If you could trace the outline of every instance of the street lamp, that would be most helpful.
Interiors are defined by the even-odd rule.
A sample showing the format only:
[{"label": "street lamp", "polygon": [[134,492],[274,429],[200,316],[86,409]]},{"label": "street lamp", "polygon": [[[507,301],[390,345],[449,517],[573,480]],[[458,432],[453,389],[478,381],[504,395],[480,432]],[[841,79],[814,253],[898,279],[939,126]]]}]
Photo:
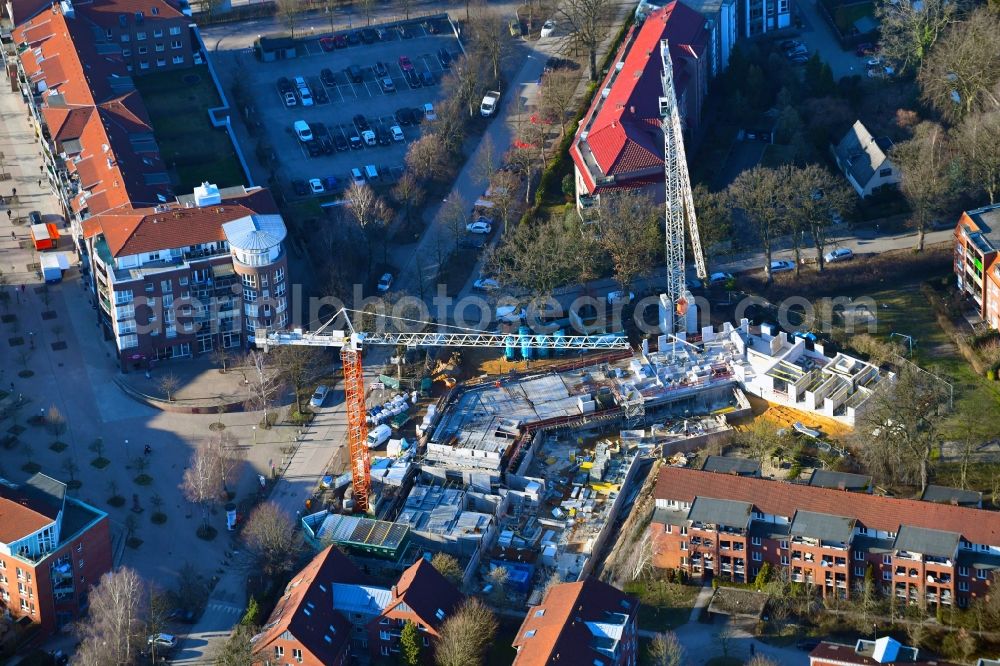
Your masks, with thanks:
[{"label": "street lamp", "polygon": [[253,444],[256,445],[257,441],[256,436],[257,438],[256,432],[257,434],[257,428],[256,426],[252,426],[253,436]]},{"label": "street lamp", "polygon": [[128,459],[128,439],[124,439],[124,446],[126,458],[126,462]]}]

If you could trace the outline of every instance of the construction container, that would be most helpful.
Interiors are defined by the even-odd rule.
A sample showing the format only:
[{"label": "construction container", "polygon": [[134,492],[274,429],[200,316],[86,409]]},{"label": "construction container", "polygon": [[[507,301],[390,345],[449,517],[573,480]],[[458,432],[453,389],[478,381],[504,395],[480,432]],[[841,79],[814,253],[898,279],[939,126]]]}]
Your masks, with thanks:
[{"label": "construction container", "polygon": [[56,248],[60,235],[57,226],[51,223],[40,223],[31,225],[30,232],[35,249],[40,251],[44,250]]}]

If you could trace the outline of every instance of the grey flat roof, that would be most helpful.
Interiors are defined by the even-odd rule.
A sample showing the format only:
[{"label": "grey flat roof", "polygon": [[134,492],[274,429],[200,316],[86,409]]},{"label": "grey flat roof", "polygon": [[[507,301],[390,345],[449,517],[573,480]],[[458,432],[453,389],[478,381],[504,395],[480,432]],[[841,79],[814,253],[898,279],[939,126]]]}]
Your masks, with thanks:
[{"label": "grey flat roof", "polygon": [[962,506],[981,507],[982,493],[976,491],[953,488],[935,485],[928,485],[925,491],[921,496],[921,500],[938,503],[953,504]]},{"label": "grey flat roof", "polygon": [[812,474],[808,483],[810,486],[834,489],[839,489],[860,492],[868,492],[871,485],[871,477],[865,475],[827,470],[816,469]]},{"label": "grey flat roof", "polygon": [[718,456],[713,455],[707,457],[702,466],[702,471],[708,471],[720,473],[735,474],[741,476],[760,476],[761,466],[759,462],[752,459],[736,457]]},{"label": "grey flat roof", "polygon": [[911,551],[925,555],[949,558],[954,557],[960,540],[960,534],[953,532],[949,532],[905,525],[901,525],[894,544],[897,550]]},{"label": "grey flat roof", "polygon": [[967,566],[971,568],[993,570],[1000,569],[1000,556],[977,552],[963,550],[959,552],[957,560],[958,564],[962,566]]},{"label": "grey flat roof", "polygon": [[818,539],[822,541],[843,542],[850,542],[856,519],[847,517],[807,511],[796,511],[791,525],[790,532],[793,536],[800,536]]},{"label": "grey flat roof", "polygon": [[753,520],[750,525],[750,532],[751,536],[757,536],[774,540],[787,540],[790,533],[790,526],[788,523],[778,524],[761,520]]},{"label": "grey flat roof", "polygon": [[677,510],[659,507],[654,510],[652,522],[667,525],[686,525],[688,522],[688,510]]},{"label": "grey flat roof", "polygon": [[688,516],[689,521],[741,528],[747,528],[752,510],[751,503],[702,497],[696,497]]},{"label": "grey flat roof", "polygon": [[48,504],[58,510],[62,510],[67,488],[65,484],[53,478],[41,473],[36,473],[21,485],[21,491],[35,498]]}]

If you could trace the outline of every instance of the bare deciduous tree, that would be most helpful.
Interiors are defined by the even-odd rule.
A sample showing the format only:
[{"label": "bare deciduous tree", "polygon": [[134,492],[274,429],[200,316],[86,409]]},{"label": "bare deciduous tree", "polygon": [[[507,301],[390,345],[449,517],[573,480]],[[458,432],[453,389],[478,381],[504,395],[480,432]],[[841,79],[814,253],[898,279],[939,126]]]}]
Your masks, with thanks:
[{"label": "bare deciduous tree", "polygon": [[782,230],[783,211],[782,206],[783,189],[785,185],[775,170],[766,167],[756,166],[739,174],[729,187],[727,193],[729,207],[743,215],[755,231],[764,253],[764,268],[767,281],[771,280],[770,266],[772,259],[772,248],[773,240]]},{"label": "bare deciduous tree", "polygon": [[484,59],[489,63],[492,73],[492,86],[500,82],[500,70],[502,62],[510,50],[511,44],[510,34],[506,21],[495,11],[484,8],[474,14],[469,24],[473,36],[474,47],[483,54]]},{"label": "bare deciduous tree", "polygon": [[[580,249],[592,242],[580,232],[579,226],[572,226],[566,221],[554,217],[532,225],[520,225],[507,234],[502,243],[488,250],[486,261],[490,271],[502,284],[518,286],[527,290],[538,300],[548,298],[557,286],[575,281],[580,272],[580,257],[585,255]],[[538,252],[539,247],[547,248],[545,252]]]},{"label": "bare deciduous tree", "polygon": [[489,197],[503,225],[505,235],[508,229],[509,217],[517,196],[517,190],[520,185],[520,180],[518,175],[509,170],[500,170],[495,172],[489,182]]},{"label": "bare deciduous tree", "polygon": [[648,649],[650,661],[654,666],[683,666],[686,653],[678,638],[673,632],[668,631],[656,634],[651,641]]},{"label": "bare deciduous tree", "polygon": [[435,661],[438,666],[477,666],[482,664],[487,650],[494,638],[498,625],[496,618],[490,608],[476,597],[469,597],[442,626],[435,650]]},{"label": "bare deciduous tree", "polygon": [[480,93],[484,90],[483,82],[486,65],[481,52],[473,51],[452,64],[451,71],[442,82],[446,95],[467,109],[470,118],[474,117],[478,112],[481,101]]},{"label": "bare deciduous tree", "polygon": [[953,155],[945,130],[939,125],[928,121],[917,126],[913,138],[894,146],[889,155],[900,171],[900,188],[912,210],[912,219],[918,232],[917,251],[923,251],[926,232],[936,215],[947,207],[952,192],[951,181],[946,167]]},{"label": "bare deciduous tree", "polygon": [[569,69],[557,69],[544,74],[539,91],[539,110],[542,116],[548,120],[557,124],[559,128],[560,138],[564,137],[568,117],[575,105],[576,99],[576,94],[580,81],[580,76],[575,72]]},{"label": "bare deciduous tree", "polygon": [[192,455],[187,468],[185,469],[180,487],[186,499],[202,507],[203,528],[208,528],[208,523],[210,510],[219,500],[225,490],[225,474],[224,463],[218,452],[218,448],[209,441],[201,443]]},{"label": "bare deciduous tree", "polygon": [[1000,190],[1000,109],[967,117],[958,129],[957,142],[959,157],[968,180],[976,186],[983,188],[988,196],[991,204],[995,203]]},{"label": "bare deciduous tree", "polygon": [[663,242],[660,232],[662,211],[653,203],[651,198],[636,191],[629,190],[610,196],[603,196],[596,223],[591,228],[596,231],[596,243],[610,258],[616,280],[627,293],[635,278],[650,266]]},{"label": "bare deciduous tree", "polygon": [[437,179],[447,171],[447,153],[440,141],[432,134],[426,134],[410,144],[405,159],[407,166],[416,177],[424,181]]},{"label": "bare deciduous tree", "polygon": [[958,21],[969,4],[967,0],[925,0],[918,2],[911,0],[879,0],[875,5],[875,15],[880,23],[880,43],[882,56],[889,62],[896,64],[902,69],[920,69],[934,46],[943,36],[948,27]]},{"label": "bare deciduous tree", "polygon": [[77,622],[76,631],[82,643],[75,662],[87,666],[105,666],[109,664],[131,665],[135,663],[145,642],[145,621],[148,599],[144,583],[136,571],[128,567],[122,567],[103,575],[98,583],[89,593],[89,611],[87,617]]},{"label": "bare deciduous tree", "polygon": [[466,234],[466,225],[469,220],[469,215],[470,205],[459,193],[453,193],[443,204],[440,210],[439,215],[444,224],[444,228],[453,239],[458,239]]},{"label": "bare deciduous tree", "polygon": [[293,390],[297,412],[301,414],[303,410],[303,394],[308,394],[308,388],[320,370],[325,359],[322,350],[314,347],[290,345],[277,347],[273,352],[273,365]]},{"label": "bare deciduous tree", "polygon": [[268,577],[278,576],[294,567],[301,547],[301,540],[292,519],[273,502],[266,502],[255,507],[247,521],[242,534],[249,551],[253,556],[257,567]]},{"label": "bare deciduous tree", "polygon": [[607,35],[614,19],[614,4],[609,0],[564,0],[559,6],[559,15],[565,24],[572,43],[585,51],[588,55],[590,80],[598,81],[597,58],[597,50]]},{"label": "bare deciduous tree", "polygon": [[832,223],[833,213],[846,214],[855,194],[848,191],[846,187],[826,169],[816,164],[810,164],[803,167],[788,166],[779,170],[779,178],[786,183],[784,207],[787,226],[792,235],[795,260],[795,274],[799,274],[802,262],[801,251],[806,232],[811,235],[817,255],[818,270],[822,271],[827,232]]},{"label": "bare deciduous tree", "polygon": [[47,411],[45,417],[45,422],[53,436],[59,436],[65,431],[66,425],[66,420],[59,409],[54,405],[51,405]]},{"label": "bare deciduous tree", "polygon": [[463,574],[461,567],[457,559],[451,555],[441,552],[434,554],[431,560],[431,565],[443,576],[456,586],[461,585]]},{"label": "bare deciduous tree", "polygon": [[172,402],[174,393],[180,385],[180,380],[173,373],[167,373],[159,378],[157,382],[157,386],[162,393],[166,396],[168,402]]},{"label": "bare deciduous tree", "polygon": [[928,54],[918,76],[922,98],[953,122],[976,112],[1000,109],[997,85],[1000,80],[1000,46],[997,41],[1000,30],[1000,15],[985,7],[980,7],[963,20],[949,26],[944,35]]},{"label": "bare deciduous tree", "polygon": [[406,223],[410,224],[412,220],[413,211],[419,207],[423,201],[425,194],[416,177],[409,171],[405,171],[393,189],[392,194],[397,204],[402,210]]},{"label": "bare deciduous tree", "polygon": [[247,384],[248,395],[245,405],[250,411],[262,411],[266,422],[267,413],[272,401],[281,389],[281,379],[280,375],[267,359],[266,355],[260,351],[253,350],[246,355],[244,362],[244,373]]},{"label": "bare deciduous tree", "polygon": [[364,234],[367,242],[367,273],[371,274],[374,256],[374,246],[380,237],[385,237],[381,232],[389,220],[389,209],[382,200],[366,182],[361,184],[354,182],[345,193],[345,199],[349,204],[350,214]]},{"label": "bare deciduous tree", "polygon": [[294,38],[296,26],[299,21],[299,17],[303,10],[301,0],[276,0],[276,7],[277,13],[288,29],[291,37]]}]

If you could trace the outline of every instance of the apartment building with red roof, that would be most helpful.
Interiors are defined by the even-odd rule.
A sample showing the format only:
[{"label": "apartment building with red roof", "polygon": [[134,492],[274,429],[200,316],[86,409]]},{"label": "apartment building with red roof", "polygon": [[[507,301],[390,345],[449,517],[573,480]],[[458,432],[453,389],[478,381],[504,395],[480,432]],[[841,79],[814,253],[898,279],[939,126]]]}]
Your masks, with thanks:
[{"label": "apartment building with red roof", "polygon": [[44,636],[64,627],[86,611],[88,590],[112,567],[112,550],[108,514],[66,494],[66,485],[43,474],[36,474],[19,486],[0,478],[0,608],[11,614],[23,629],[23,623],[36,626]]},{"label": "apartment building with red roof", "polygon": [[1000,203],[963,212],[955,228],[954,267],[958,289],[973,303],[978,315],[993,328],[1000,329],[1000,237]]},{"label": "apartment building with red roof", "polygon": [[92,270],[101,324],[114,339],[123,370],[141,367],[150,359],[185,357],[218,349],[232,349],[247,345],[259,329],[284,329],[288,323],[287,257],[282,245],[287,231],[270,192],[259,187],[218,188],[207,183],[172,203],[146,207],[123,204],[86,219],[83,223],[84,243]]},{"label": "apartment building with red roof", "polygon": [[424,648],[430,649],[442,625],[460,606],[464,599],[460,592],[423,558],[406,569],[390,589],[376,585],[335,547],[329,546],[318,554],[290,583],[259,635],[252,638],[254,663],[266,666],[283,666],[288,663],[301,663],[307,666],[339,666],[350,662],[352,657],[377,659],[398,655],[400,632],[407,622],[415,624],[422,635]]},{"label": "apartment building with red roof", "polygon": [[517,653],[512,666],[543,666],[547,664],[582,664],[597,666],[630,666],[637,662],[637,622],[638,600],[599,579],[589,577],[581,581],[554,585],[547,590],[541,602],[529,609],[513,643]]},{"label": "apartment building with red roof", "polygon": [[882,497],[861,492],[681,468],[661,468],[654,490],[655,510],[651,527],[655,565],[662,568],[679,568],[698,578],[721,576],[740,582],[752,582],[765,562],[788,574],[790,581],[812,584],[824,596],[846,598],[861,585],[869,567],[885,595],[893,594],[902,603],[965,606],[991,589],[994,572],[1000,569],[1000,513],[960,505],[919,500]]},{"label": "apartment building with red roof", "polygon": [[[809,666],[876,666],[880,664],[918,666],[959,666],[952,662],[943,660],[934,656],[923,654],[920,649],[903,645],[891,637],[885,636],[872,640],[860,639],[853,645],[848,645],[824,641],[809,653]],[[987,666],[989,664],[981,663],[976,666]]]},{"label": "apartment building with red roof", "polygon": [[648,14],[644,21],[633,26],[626,37],[613,65],[601,85],[571,144],[570,153],[575,165],[575,178],[578,204],[585,206],[601,193],[623,188],[644,188],[659,202],[663,199],[663,173],[664,145],[660,111],[662,63],[661,45],[664,40],[668,41],[675,89],[683,125],[689,138],[698,131],[704,100],[713,69],[715,44],[704,16],[678,0],[674,1]]}]

